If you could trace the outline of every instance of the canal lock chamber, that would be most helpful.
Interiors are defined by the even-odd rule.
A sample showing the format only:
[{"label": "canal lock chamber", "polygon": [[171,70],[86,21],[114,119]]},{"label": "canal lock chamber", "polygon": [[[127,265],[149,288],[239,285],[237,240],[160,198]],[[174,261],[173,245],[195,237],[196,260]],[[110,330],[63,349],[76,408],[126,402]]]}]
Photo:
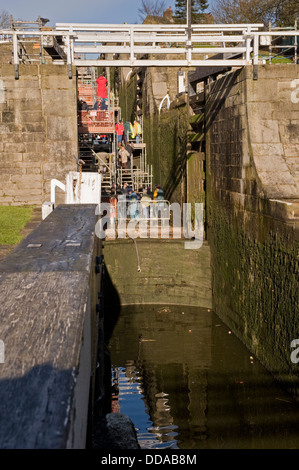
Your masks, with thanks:
[{"label": "canal lock chamber", "polygon": [[104,255],[103,302],[103,339],[105,346],[103,361],[105,365],[104,392],[94,430],[93,442],[94,448],[109,449],[138,449],[267,448],[298,448],[299,438],[292,425],[299,415],[298,408],[270,374],[212,310],[210,259],[209,245],[204,242],[201,248],[196,250],[186,250],[183,240],[118,239],[105,241]]}]

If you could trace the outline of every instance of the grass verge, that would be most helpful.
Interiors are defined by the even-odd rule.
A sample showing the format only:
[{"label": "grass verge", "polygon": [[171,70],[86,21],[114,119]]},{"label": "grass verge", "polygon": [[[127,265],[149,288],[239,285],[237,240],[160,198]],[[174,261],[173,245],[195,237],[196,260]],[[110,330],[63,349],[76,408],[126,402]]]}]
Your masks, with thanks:
[{"label": "grass verge", "polygon": [[14,245],[19,244],[23,237],[21,231],[29,221],[32,215],[33,207],[31,206],[0,206],[0,245]]}]

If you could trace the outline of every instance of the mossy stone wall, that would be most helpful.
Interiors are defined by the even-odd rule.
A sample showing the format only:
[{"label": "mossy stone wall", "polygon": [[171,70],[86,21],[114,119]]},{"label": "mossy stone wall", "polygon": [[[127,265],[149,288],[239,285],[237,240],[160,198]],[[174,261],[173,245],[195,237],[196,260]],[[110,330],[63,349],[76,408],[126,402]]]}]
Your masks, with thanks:
[{"label": "mossy stone wall", "polygon": [[247,103],[251,99],[250,90],[252,77],[238,71],[217,81],[208,91],[206,114],[207,137],[206,141],[207,155],[207,236],[211,251],[211,262],[213,301],[213,309],[232,330],[273,374],[276,378],[286,385],[295,397],[299,397],[298,365],[291,361],[291,341],[299,337],[298,275],[299,271],[298,250],[298,201],[270,200],[263,195],[263,188],[257,176],[253,158],[250,152],[250,137],[248,120],[253,118],[247,111]]},{"label": "mossy stone wall", "polygon": [[130,80],[124,82],[122,86],[119,91],[119,103],[121,110],[121,116],[123,121],[129,121],[133,123],[136,116],[136,87],[137,77],[135,73]]},{"label": "mossy stone wall", "polygon": [[149,116],[144,116],[144,139],[147,145],[147,153],[148,161],[153,167],[153,184],[159,184],[163,187],[166,198],[172,202],[175,201],[180,203],[185,202],[186,180],[187,145],[188,119],[187,104],[182,105],[182,106],[168,110],[159,115]]}]

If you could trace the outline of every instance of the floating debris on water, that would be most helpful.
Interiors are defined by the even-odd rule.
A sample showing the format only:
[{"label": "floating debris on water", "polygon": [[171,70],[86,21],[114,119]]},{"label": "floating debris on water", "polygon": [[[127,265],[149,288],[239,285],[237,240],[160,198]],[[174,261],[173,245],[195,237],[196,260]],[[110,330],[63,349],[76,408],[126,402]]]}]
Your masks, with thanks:
[{"label": "floating debris on water", "polygon": [[171,309],[168,307],[163,307],[159,309],[158,308],[158,313],[167,313],[171,312]]}]

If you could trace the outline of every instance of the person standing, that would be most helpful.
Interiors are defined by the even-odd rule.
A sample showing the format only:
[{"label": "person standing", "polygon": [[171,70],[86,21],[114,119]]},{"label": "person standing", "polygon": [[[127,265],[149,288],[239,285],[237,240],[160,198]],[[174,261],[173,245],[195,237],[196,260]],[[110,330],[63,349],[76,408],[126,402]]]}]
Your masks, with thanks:
[{"label": "person standing", "polygon": [[127,168],[127,164],[129,153],[125,148],[124,146],[121,146],[119,150],[119,154],[121,159],[122,168],[126,170]]},{"label": "person standing", "polygon": [[94,104],[93,108],[94,110],[98,110],[100,105],[99,99],[97,99]]},{"label": "person standing", "polygon": [[137,195],[134,190],[130,189],[129,192],[129,211],[130,217],[131,219],[139,217],[138,216],[138,204]]},{"label": "person standing", "polygon": [[118,120],[120,121],[115,125],[115,132],[117,135],[118,148],[119,146],[120,148],[123,139],[124,129],[123,123],[122,120]]},{"label": "person standing", "polygon": [[150,208],[152,200],[152,194],[150,190],[150,188],[148,188],[146,193],[143,194],[141,200],[141,206],[143,210],[143,214],[145,219],[148,219],[150,216]]},{"label": "person standing", "polygon": [[108,108],[107,102],[108,100],[109,99],[105,98],[103,99],[102,99],[100,107],[100,109],[106,111]]},{"label": "person standing", "polygon": [[126,145],[130,139],[130,137],[132,125],[129,121],[126,121],[124,124],[124,139]]},{"label": "person standing", "polygon": [[128,142],[127,143],[125,146],[125,148],[129,154],[128,157],[127,168],[131,170],[133,166],[133,147],[132,143]]},{"label": "person standing", "polygon": [[155,190],[153,194],[153,200],[155,205],[153,206],[154,208],[154,217],[158,217],[159,210],[161,215],[164,205],[164,192],[160,185],[156,185]]},{"label": "person standing", "polygon": [[139,122],[140,121],[134,120],[134,124],[133,129],[134,127],[134,133],[136,137],[136,143],[140,143],[141,136],[142,132],[141,126]]},{"label": "person standing", "polygon": [[109,199],[110,207],[110,218],[109,220],[110,228],[114,228],[115,226],[115,222],[117,218],[117,198],[115,188],[111,188],[111,194]]},{"label": "person standing", "polygon": [[155,199],[157,203],[157,216],[163,218],[164,218],[165,209],[164,192],[160,185],[158,185],[157,188],[157,192],[156,199]]},{"label": "person standing", "polygon": [[97,85],[97,94],[99,99],[106,99],[107,97],[107,85],[108,81],[104,75],[102,73],[97,79],[96,81]]}]

